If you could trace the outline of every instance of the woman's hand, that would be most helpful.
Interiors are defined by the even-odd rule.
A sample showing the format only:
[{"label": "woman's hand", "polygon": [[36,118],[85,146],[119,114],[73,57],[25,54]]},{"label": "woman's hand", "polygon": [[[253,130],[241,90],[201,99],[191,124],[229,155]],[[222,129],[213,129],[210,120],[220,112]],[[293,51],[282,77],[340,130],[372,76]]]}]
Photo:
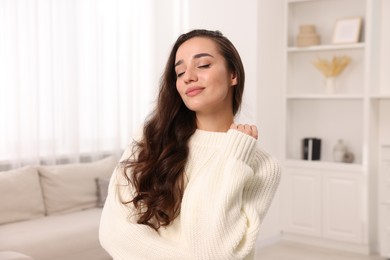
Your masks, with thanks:
[{"label": "woman's hand", "polygon": [[251,136],[255,138],[256,139],[258,139],[258,131],[256,126],[255,125],[241,124],[235,124],[233,123],[230,127],[230,129],[235,129]]}]

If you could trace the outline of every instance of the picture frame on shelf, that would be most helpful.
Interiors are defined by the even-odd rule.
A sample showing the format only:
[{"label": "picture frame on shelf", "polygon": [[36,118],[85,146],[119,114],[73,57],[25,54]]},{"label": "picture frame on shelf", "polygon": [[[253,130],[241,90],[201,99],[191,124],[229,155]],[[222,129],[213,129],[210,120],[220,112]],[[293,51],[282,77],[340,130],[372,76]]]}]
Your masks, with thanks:
[{"label": "picture frame on shelf", "polygon": [[351,18],[346,18],[337,20],[334,29],[332,43],[335,44],[340,44],[355,43],[359,42],[361,29],[362,27],[362,17],[349,17]]}]

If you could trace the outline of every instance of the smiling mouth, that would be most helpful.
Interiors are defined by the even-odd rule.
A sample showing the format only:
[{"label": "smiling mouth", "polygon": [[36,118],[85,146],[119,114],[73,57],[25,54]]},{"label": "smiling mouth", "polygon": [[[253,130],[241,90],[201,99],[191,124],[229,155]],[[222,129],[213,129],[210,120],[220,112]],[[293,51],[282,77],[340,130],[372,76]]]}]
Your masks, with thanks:
[{"label": "smiling mouth", "polygon": [[201,93],[204,89],[205,88],[199,87],[192,87],[188,89],[185,94],[190,97],[196,96],[197,95]]}]

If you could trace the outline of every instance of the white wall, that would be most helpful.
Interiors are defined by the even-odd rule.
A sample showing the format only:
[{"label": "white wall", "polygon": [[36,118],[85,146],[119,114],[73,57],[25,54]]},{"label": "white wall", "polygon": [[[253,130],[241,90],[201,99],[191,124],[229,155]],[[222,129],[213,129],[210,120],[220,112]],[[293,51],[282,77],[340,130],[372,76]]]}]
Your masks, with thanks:
[{"label": "white wall", "polygon": [[[269,152],[278,159],[282,157],[282,134],[283,136],[282,121],[282,87],[283,81],[282,77],[283,65],[282,59],[283,59],[282,51],[283,47],[282,31],[283,27],[281,18],[283,9],[282,0],[266,0],[259,3],[257,15],[258,15],[258,36],[257,40],[258,50],[258,65],[257,70],[258,76],[257,115],[257,119],[260,129],[260,133],[261,145]],[[273,242],[280,237],[281,226],[280,222],[281,220],[280,197],[278,192],[270,209],[263,223],[259,238],[258,245],[264,245]]]},{"label": "white wall", "polygon": [[181,4],[176,0],[168,0],[160,1],[156,0],[155,3],[156,25],[155,23],[156,31],[156,69],[158,73],[158,77],[162,75],[170,50],[180,33],[181,21]]}]

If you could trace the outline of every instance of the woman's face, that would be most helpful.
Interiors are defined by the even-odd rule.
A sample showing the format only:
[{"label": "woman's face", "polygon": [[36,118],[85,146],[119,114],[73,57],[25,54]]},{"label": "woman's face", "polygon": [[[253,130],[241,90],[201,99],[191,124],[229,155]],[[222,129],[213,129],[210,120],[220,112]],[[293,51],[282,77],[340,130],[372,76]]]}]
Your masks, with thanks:
[{"label": "woman's face", "polygon": [[212,40],[208,38],[198,37],[194,37],[184,42],[177,51],[175,62],[175,71],[177,76],[176,85],[178,91],[186,106],[191,110],[197,113],[217,113],[221,111],[232,110],[233,86],[237,84],[237,80],[234,73],[228,70],[226,64],[224,57],[219,52],[216,43]]}]

